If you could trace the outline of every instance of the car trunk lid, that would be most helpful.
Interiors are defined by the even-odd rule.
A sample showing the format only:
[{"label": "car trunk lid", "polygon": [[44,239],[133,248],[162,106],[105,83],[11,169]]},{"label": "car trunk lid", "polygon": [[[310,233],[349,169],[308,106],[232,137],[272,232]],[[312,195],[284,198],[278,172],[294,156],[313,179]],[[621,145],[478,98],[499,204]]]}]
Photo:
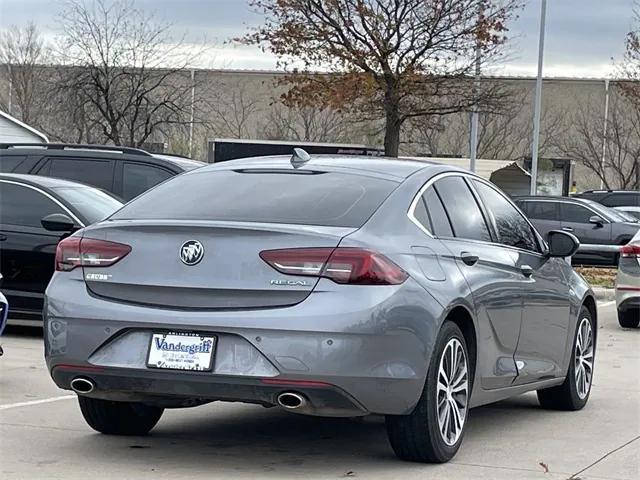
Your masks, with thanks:
[{"label": "car trunk lid", "polygon": [[158,307],[182,309],[237,309],[278,307],[296,304],[305,299],[316,285],[318,278],[281,274],[260,258],[260,251],[272,249],[315,247],[336,247],[342,238],[355,230],[355,228],[217,221],[120,220],[104,222],[84,230],[84,237],[130,245],[131,250],[123,259],[108,267],[84,267],[84,278],[90,292],[103,298],[128,303]]}]

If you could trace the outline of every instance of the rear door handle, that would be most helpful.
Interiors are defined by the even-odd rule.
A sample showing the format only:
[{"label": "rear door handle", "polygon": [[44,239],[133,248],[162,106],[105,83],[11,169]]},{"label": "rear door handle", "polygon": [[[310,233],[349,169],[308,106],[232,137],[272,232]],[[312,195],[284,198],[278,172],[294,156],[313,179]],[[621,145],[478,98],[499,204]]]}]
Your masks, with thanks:
[{"label": "rear door handle", "polygon": [[8,236],[4,234],[0,234],[0,241],[6,241],[8,237],[6,237]]},{"label": "rear door handle", "polygon": [[572,232],[574,231],[572,227],[562,227],[562,230],[568,232]]},{"label": "rear door handle", "polygon": [[479,258],[478,256],[473,254],[469,252],[463,251],[460,255],[461,259],[465,264],[470,266],[474,265],[478,262]]},{"label": "rear door handle", "polygon": [[522,265],[520,268],[523,275],[528,278],[532,276],[534,271],[532,267],[528,265]]}]

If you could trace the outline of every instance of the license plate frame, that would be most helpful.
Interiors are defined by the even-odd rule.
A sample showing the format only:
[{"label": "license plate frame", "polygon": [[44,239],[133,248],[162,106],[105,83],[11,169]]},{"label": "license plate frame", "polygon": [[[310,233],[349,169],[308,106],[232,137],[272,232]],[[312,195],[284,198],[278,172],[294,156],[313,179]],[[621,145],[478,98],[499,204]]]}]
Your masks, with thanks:
[{"label": "license plate frame", "polygon": [[[216,335],[187,331],[153,331],[149,340],[146,358],[146,367],[161,370],[199,372],[212,372],[217,340]],[[210,342],[208,346],[208,353],[206,349],[206,342]],[[194,351],[190,352],[190,346],[194,346]],[[166,349],[161,347],[167,345]]]}]

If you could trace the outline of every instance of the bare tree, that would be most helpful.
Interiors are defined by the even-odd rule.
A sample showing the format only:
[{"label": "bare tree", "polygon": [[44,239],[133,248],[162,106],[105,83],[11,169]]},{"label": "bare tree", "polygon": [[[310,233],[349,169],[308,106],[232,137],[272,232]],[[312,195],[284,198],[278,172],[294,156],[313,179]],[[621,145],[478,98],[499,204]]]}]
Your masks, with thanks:
[{"label": "bare tree", "polygon": [[9,87],[8,98],[3,99],[3,107],[27,124],[37,124],[42,104],[46,73],[43,64],[49,60],[49,49],[45,43],[35,23],[29,23],[23,27],[12,26],[7,30],[0,33],[0,62],[6,70]]},{"label": "bare tree", "polygon": [[59,55],[67,66],[58,83],[58,92],[77,95],[83,108],[82,113],[92,123],[99,124],[105,141],[118,145],[140,146],[160,131],[172,125],[183,125],[190,122],[192,88],[195,88],[189,70],[190,65],[204,53],[205,46],[186,46],[184,39],[174,39],[170,33],[170,25],[160,22],[136,9],[131,1],[123,0],[109,2],[102,0],[68,0],[60,17],[62,36]]},{"label": "bare tree", "polygon": [[617,66],[618,74],[623,80],[619,82],[619,86],[622,93],[638,108],[640,108],[640,2],[634,1],[634,21],[632,30],[626,35],[625,44],[625,53],[623,59]]},{"label": "bare tree", "polygon": [[256,136],[256,117],[261,109],[260,101],[251,88],[246,82],[234,83],[234,84],[222,82],[208,95],[207,104],[210,112],[207,122],[216,135],[235,138],[250,138]]},{"label": "bare tree", "polygon": [[[591,102],[581,104],[571,120],[573,131],[561,138],[557,147],[566,156],[575,160],[592,172],[601,180],[606,188],[640,188],[640,112],[622,91],[613,88],[611,94],[606,139],[604,135],[602,112],[598,105]],[[606,149],[606,163],[602,165],[603,144]]]},{"label": "bare tree", "polygon": [[[521,108],[532,103],[528,91],[516,91],[511,89],[509,94],[512,98],[512,105],[507,105],[499,112],[486,112],[479,115],[478,144],[478,157],[486,159],[518,160],[529,156],[533,135],[533,128],[527,109]],[[411,129],[408,135],[420,153],[432,156],[450,156],[461,157],[469,154],[469,113],[465,112],[443,117],[428,117],[409,124]],[[541,134],[540,151],[542,156],[554,154],[554,148],[558,139],[565,131],[562,120],[562,115],[550,108],[544,108],[541,118]]]},{"label": "bare tree", "polygon": [[[637,123],[640,116],[640,3],[636,0],[634,8],[634,24],[632,30],[627,34],[625,42],[625,54],[623,60],[618,66],[618,74],[622,79],[618,84],[619,90],[630,104],[630,108],[626,109],[631,118],[627,119],[625,127],[634,131],[636,135],[631,139],[626,139],[623,157],[631,156],[626,162],[619,158],[614,160],[610,168],[615,172],[616,176],[626,170],[622,165],[628,163],[632,165],[630,174],[634,176],[629,185],[635,184],[635,189],[640,189],[640,155],[632,156],[628,144],[637,140]],[[614,142],[620,143],[619,133],[615,129],[607,140],[607,144]],[[606,170],[601,174],[606,174]]]},{"label": "bare tree", "polygon": [[292,87],[283,98],[291,105],[313,105],[358,111],[366,118],[384,118],[385,150],[388,155],[397,156],[402,126],[408,119],[467,111],[475,104],[481,110],[497,108],[501,90],[499,82],[484,82],[477,90],[471,80],[475,67],[475,51],[479,48],[483,65],[492,62],[501,56],[506,38],[506,24],[522,3],[518,0],[250,0],[251,4],[265,14],[265,24],[242,40],[246,42],[263,45],[279,56],[283,65],[288,66],[301,62],[306,70],[314,69],[327,70],[327,75],[299,74],[288,77]]},{"label": "bare tree", "polygon": [[261,130],[261,136],[266,139],[320,142],[328,142],[341,143],[357,141],[354,137],[358,134],[354,132],[354,125],[345,119],[345,115],[328,108],[323,109],[312,106],[298,106],[288,107],[279,101],[275,101]]}]

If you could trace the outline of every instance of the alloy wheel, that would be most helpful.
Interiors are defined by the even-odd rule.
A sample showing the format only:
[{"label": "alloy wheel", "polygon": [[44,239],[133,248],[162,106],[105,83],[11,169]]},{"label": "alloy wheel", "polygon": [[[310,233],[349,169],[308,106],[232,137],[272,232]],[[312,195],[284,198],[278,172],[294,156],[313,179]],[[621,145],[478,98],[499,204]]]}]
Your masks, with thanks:
[{"label": "alloy wheel", "polygon": [[452,338],[447,342],[440,359],[436,392],[437,400],[437,410],[439,431],[442,438],[448,446],[454,446],[462,434],[468,407],[469,386],[467,361],[464,349],[460,341],[456,338]]},{"label": "alloy wheel", "polygon": [[580,323],[578,329],[575,348],[575,378],[576,390],[580,399],[585,399],[590,390],[593,372],[594,349],[593,334],[591,323],[588,318],[583,318]]}]

